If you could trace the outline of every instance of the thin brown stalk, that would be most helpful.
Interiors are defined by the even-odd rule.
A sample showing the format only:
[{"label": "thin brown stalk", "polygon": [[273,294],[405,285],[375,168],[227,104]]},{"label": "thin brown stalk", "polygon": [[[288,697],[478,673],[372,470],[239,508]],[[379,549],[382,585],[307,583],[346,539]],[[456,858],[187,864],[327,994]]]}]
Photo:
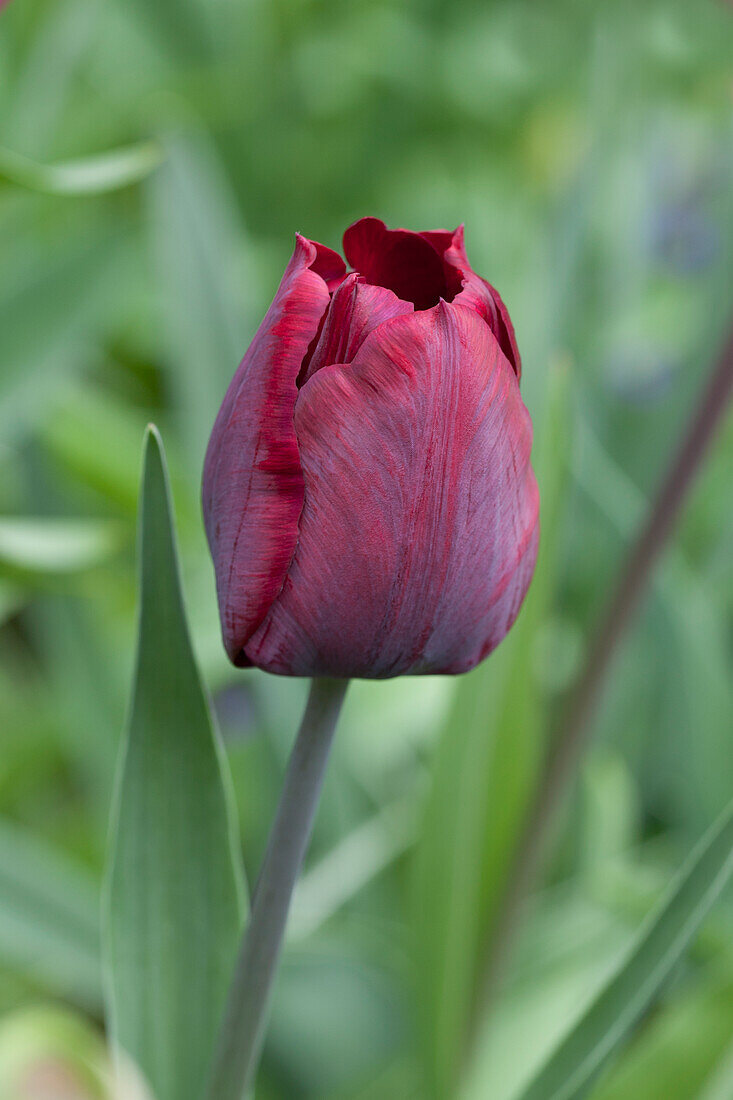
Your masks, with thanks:
[{"label": "thin brown stalk", "polygon": [[731,328],[721,355],[706,384],[647,515],[626,558],[617,583],[589,647],[581,672],[572,691],[560,727],[551,741],[547,760],[519,841],[503,897],[492,932],[481,991],[484,996],[491,993],[512,944],[522,903],[532,888],[542,858],[551,824],[577,769],[614,656],[648,586],[655,564],[669,539],[672,529],[733,394],[733,332]]}]

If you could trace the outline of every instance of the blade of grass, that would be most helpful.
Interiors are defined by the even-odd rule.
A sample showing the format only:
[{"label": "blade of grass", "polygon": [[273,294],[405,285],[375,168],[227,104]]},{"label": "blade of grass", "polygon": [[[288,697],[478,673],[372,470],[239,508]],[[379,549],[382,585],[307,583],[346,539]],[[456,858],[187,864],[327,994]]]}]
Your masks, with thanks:
[{"label": "blade of grass", "polygon": [[725,1056],[708,1082],[698,1100],[728,1100],[733,1093],[733,1045],[727,1049]]},{"label": "blade of grass", "polygon": [[61,994],[85,1008],[95,1010],[101,1005],[101,973],[99,960],[98,887],[92,876],[63,854],[30,835],[15,824],[0,821],[0,957],[54,992]]},{"label": "blade of grass", "polygon": [[700,974],[700,980],[682,984],[668,996],[615,1061],[613,1066],[592,1091],[592,1100],[625,1100],[629,1097],[661,1096],[666,1100],[700,1100],[706,1086],[723,1063],[733,1030],[733,986],[729,966],[718,955],[717,965]]},{"label": "blade of grass", "polygon": [[585,1096],[606,1060],[646,1010],[693,938],[703,919],[733,874],[733,802],[703,839],[675,880],[667,897],[645,925],[631,951],[578,1024],[562,1042],[521,1095],[520,1100],[573,1100]]},{"label": "blade of grass", "polygon": [[168,141],[166,165],[151,179],[147,189],[150,241],[161,291],[162,325],[166,353],[174,369],[170,375],[173,398],[191,467],[198,479],[208,436],[224,392],[245,349],[248,316],[247,293],[240,291],[238,246],[245,234],[221,165],[212,149],[202,140],[178,138]]},{"label": "blade of grass", "polygon": [[89,347],[95,342],[119,275],[119,264],[122,251],[120,234],[106,227],[86,241],[68,240],[41,264],[8,280],[0,293],[0,332],[2,336],[2,370],[0,374],[0,436],[3,448],[8,448],[29,433],[43,417],[51,402],[71,377],[86,368],[91,358]]},{"label": "blade of grass", "polygon": [[548,831],[559,803],[575,773],[612,660],[651,579],[654,567],[671,534],[676,519],[729,404],[733,387],[733,331],[731,327],[718,361],[705,385],[677,450],[673,455],[656,497],[623,566],[620,578],[589,648],[585,662],[571,695],[564,720],[550,746],[547,759],[518,843],[505,893],[501,900],[497,922],[486,964],[487,986],[491,987],[505,958],[518,922],[517,913],[529,890],[542,855]]},{"label": "blade of grass", "polygon": [[167,477],[161,441],[152,427],[146,435],[140,510],[140,608],[137,668],[120,772],[103,920],[103,940],[108,982],[108,1024],[115,1045],[138,1066],[158,1100],[201,1100],[205,1081],[235,953],[241,921],[242,886],[240,865],[234,850],[233,817],[225,762],[191,647],[179,579]]},{"label": "blade of grass", "polygon": [[[690,566],[679,548],[670,547],[654,576],[654,588],[669,624],[671,641],[675,643],[677,663],[674,673],[684,685],[683,701],[684,715],[677,712],[676,721],[681,728],[697,728],[696,749],[683,773],[674,767],[671,779],[676,788],[676,797],[693,827],[692,836],[697,835],[726,804],[729,792],[729,776],[718,766],[728,747],[731,714],[733,710],[733,691],[728,658],[726,609],[717,598],[714,586]],[[648,506],[641,492],[616,464],[587,424],[583,424],[579,433],[579,447],[582,457],[575,470],[578,484],[596,505],[622,539],[630,538]]]},{"label": "blade of grass", "polygon": [[4,147],[0,147],[0,181],[36,191],[59,196],[80,196],[97,195],[120,189],[141,181],[159,167],[163,159],[162,149],[155,142],[143,142],[136,145],[88,157],[49,165],[36,162]]},{"label": "blade of grass", "polygon": [[114,522],[59,518],[11,517],[0,517],[0,572],[12,575],[54,575],[87,570],[107,559],[120,544],[122,531]]},{"label": "blade of grass", "polygon": [[314,933],[355,896],[362,888],[406,851],[415,839],[414,809],[412,803],[401,800],[384,807],[375,815],[354,829],[301,878],[295,889],[287,937],[289,943],[305,939]]}]

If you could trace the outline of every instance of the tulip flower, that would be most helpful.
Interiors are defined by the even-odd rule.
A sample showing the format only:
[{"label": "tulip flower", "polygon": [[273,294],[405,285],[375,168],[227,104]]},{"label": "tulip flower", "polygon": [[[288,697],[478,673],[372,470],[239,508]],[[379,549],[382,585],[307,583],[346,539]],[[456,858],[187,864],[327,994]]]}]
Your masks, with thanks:
[{"label": "tulip flower", "polygon": [[345,231],[343,246],[351,272],[337,252],[301,236],[271,306],[232,381],[215,422],[206,457],[203,484],[204,519],[215,570],[224,644],[232,662],[286,675],[377,678],[414,673],[459,673],[471,669],[495,648],[515,620],[534,570],[538,536],[538,491],[530,463],[532,424],[519,392],[520,361],[510,317],[496,290],[473,271],[464,251],[463,232],[388,230],[381,220],[365,217]]}]

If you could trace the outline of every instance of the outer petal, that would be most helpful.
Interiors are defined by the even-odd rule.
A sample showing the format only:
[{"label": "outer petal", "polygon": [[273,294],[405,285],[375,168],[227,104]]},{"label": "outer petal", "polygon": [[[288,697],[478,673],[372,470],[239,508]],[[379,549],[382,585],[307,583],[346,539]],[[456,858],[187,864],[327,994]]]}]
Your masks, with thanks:
[{"label": "outer petal", "polygon": [[459,226],[452,234],[442,231],[426,232],[420,235],[430,243],[443,258],[446,270],[446,282],[452,293],[452,302],[474,309],[485,319],[496,336],[502,350],[514,369],[517,377],[521,378],[521,360],[512,323],[506,306],[494,287],[474,272],[466,256],[463,226]]},{"label": "outer petal", "polygon": [[323,367],[303,387],[295,410],[306,487],[299,542],[283,591],[246,649],[250,661],[271,671],[296,675],[387,677],[402,673],[461,672],[473,667],[503,638],[517,614],[533,572],[537,541],[538,492],[529,461],[532,427],[514,373],[487,325],[468,308],[441,303],[437,308],[387,322],[369,336],[351,364]]},{"label": "outer petal", "polygon": [[303,383],[314,373],[325,365],[351,362],[369,333],[386,321],[398,316],[413,312],[413,303],[401,301],[391,290],[365,283],[360,275],[355,272],[347,275],[334,293],[320,333],[317,345],[302,377]]},{"label": "outer petal", "polygon": [[[205,460],[203,483],[203,506],[206,531],[215,567],[219,605],[225,649],[234,663],[247,663],[242,650],[281,590],[296,545],[304,488],[294,421],[299,368],[330,300],[326,281],[310,267],[324,257],[315,244],[298,235],[295,250],[273,302],[230,385],[214,425]],[[332,275],[334,265],[326,255]]]}]

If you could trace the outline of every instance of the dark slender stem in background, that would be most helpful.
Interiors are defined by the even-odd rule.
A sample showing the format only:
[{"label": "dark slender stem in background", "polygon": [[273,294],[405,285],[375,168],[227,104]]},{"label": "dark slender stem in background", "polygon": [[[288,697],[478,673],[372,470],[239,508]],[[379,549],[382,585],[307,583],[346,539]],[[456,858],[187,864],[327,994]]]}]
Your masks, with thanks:
[{"label": "dark slender stem in background", "polygon": [[310,837],[334,732],[348,684],[346,680],[315,679],[312,684],[306,709],[290,760],[274,823],[253,899],[249,922],[243,938],[223,1022],[208,1095],[211,1100],[243,1100],[254,1079],[263,1043],[268,1006],[283,940],[292,893]]},{"label": "dark slender stem in background", "polygon": [[576,769],[591,727],[591,721],[617,647],[638,606],[650,579],[655,562],[666,543],[679,512],[733,393],[733,331],[732,327],[719,361],[703,390],[699,403],[693,413],[681,444],[673,458],[648,514],[628,555],[619,580],[588,650],[583,667],[570,697],[561,727],[551,743],[547,761],[518,845],[506,889],[492,934],[483,992],[492,991],[499,971],[507,954],[517,923],[517,912],[530,890],[542,856],[549,826]]}]

